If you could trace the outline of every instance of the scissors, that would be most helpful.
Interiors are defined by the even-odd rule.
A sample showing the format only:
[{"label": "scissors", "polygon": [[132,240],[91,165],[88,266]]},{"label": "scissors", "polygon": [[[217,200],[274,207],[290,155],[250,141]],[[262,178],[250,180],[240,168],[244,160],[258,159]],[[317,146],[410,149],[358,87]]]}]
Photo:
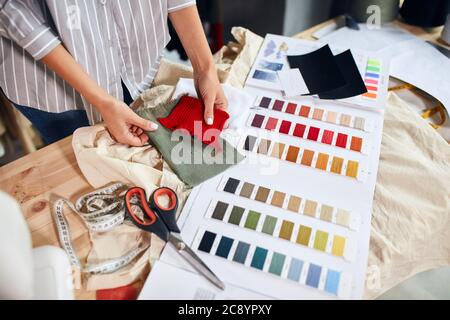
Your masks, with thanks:
[{"label": "scissors", "polygon": [[[125,196],[125,209],[128,216],[130,216],[134,224],[141,229],[153,233],[167,243],[171,243],[180,255],[185,259],[200,273],[221,290],[225,290],[225,285],[181,238],[180,231],[176,222],[176,213],[178,206],[178,199],[176,194],[172,189],[164,187],[155,190],[151,196],[149,201],[147,201],[145,190],[139,187],[135,187],[128,190]],[[166,197],[170,200],[168,206],[162,205],[159,200],[160,197]],[[138,212],[142,214],[142,218],[138,216]]]}]

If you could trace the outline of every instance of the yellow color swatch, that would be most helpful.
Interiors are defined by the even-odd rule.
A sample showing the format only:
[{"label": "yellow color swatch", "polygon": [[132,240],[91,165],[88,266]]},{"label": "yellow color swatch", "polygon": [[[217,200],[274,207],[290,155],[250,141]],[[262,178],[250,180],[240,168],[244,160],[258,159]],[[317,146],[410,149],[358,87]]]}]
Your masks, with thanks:
[{"label": "yellow color swatch", "polygon": [[333,159],[331,167],[331,172],[339,174],[341,174],[343,166],[344,161],[345,160],[339,157],[333,157]]},{"label": "yellow color swatch", "polygon": [[329,156],[328,154],[320,153],[319,152],[318,158],[316,164],[316,168],[322,170],[326,171],[328,164]]},{"label": "yellow color swatch", "polygon": [[301,225],[299,229],[298,235],[296,241],[297,243],[305,246],[309,246],[310,236],[311,238],[312,229],[308,227]]},{"label": "yellow color swatch", "polygon": [[332,252],[333,255],[340,257],[344,256],[344,253],[346,240],[344,237],[335,235],[337,236],[334,236]]},{"label": "yellow color swatch", "polygon": [[290,241],[291,239],[292,234],[294,226],[294,223],[287,221],[283,221],[280,232],[279,237],[279,238],[284,239]]},{"label": "yellow color swatch", "polygon": [[326,232],[321,231],[317,231],[316,234],[314,244],[314,248],[321,251],[326,251],[326,248],[329,234]]},{"label": "yellow color swatch", "polygon": [[346,173],[346,176],[354,178],[357,178],[358,174],[359,163],[355,161],[348,161]]}]

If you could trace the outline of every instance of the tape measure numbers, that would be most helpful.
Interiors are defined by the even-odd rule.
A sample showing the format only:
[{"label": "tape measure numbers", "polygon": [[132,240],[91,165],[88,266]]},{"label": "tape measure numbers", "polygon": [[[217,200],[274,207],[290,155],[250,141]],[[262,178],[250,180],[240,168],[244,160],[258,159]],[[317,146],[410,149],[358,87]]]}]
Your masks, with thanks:
[{"label": "tape measure numbers", "polygon": [[124,255],[117,258],[106,261],[96,265],[87,265],[82,267],[74,249],[71,238],[69,225],[64,214],[64,209],[65,205],[80,216],[86,225],[90,232],[106,232],[122,224],[125,219],[125,212],[124,199],[121,193],[124,193],[128,188],[125,184],[117,183],[112,185],[87,194],[79,198],[74,204],[66,199],[60,198],[53,202],[52,211],[58,232],[59,240],[61,245],[68,255],[72,266],[84,273],[89,274],[105,274],[112,273],[122,268],[127,265],[132,261],[142,252],[147,249],[150,245],[138,245]]}]

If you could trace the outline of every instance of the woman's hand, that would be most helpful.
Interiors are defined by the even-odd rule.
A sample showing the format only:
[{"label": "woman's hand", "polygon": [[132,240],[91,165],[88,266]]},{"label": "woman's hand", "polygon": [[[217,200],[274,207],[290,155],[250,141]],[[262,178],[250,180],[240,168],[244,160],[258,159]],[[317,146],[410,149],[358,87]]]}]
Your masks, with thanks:
[{"label": "woman's hand", "polygon": [[205,112],[204,117],[205,121],[208,125],[212,125],[214,121],[214,108],[219,108],[226,111],[228,107],[228,103],[222,88],[218,79],[216,71],[214,67],[210,67],[206,72],[196,72],[194,69],[194,81],[198,96],[203,102],[205,106]]},{"label": "woman's hand", "polygon": [[136,147],[140,147],[144,145],[148,142],[148,137],[145,133],[145,131],[156,131],[159,125],[140,117],[134,112],[124,103],[112,97],[101,104],[103,105],[98,107],[101,113],[107,128],[112,137],[118,142],[124,144]]}]

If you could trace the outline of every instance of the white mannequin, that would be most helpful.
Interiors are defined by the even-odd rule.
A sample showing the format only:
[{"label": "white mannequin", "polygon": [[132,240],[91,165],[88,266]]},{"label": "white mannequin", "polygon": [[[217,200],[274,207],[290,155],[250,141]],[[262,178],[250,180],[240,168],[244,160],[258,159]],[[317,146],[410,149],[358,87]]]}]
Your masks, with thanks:
[{"label": "white mannequin", "polygon": [[59,248],[53,247],[44,247],[36,249],[32,249],[32,244],[29,229],[18,205],[16,201],[9,196],[0,192],[0,299],[12,299],[16,300],[27,299],[73,299],[73,292],[71,282],[71,269],[65,252]]}]

